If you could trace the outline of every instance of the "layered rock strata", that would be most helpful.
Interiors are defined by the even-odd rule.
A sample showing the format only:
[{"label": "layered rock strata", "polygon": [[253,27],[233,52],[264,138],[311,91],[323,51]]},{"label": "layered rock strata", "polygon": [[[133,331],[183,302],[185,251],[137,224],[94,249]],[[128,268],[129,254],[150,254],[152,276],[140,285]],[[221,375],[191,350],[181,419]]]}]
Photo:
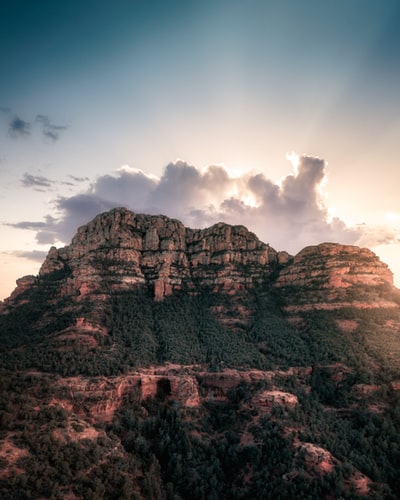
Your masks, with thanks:
[{"label": "layered rock strata", "polygon": [[102,295],[111,290],[123,291],[137,285],[151,287],[154,291],[154,298],[158,300],[179,290],[191,292],[203,287],[208,287],[215,291],[230,293],[259,283],[272,272],[279,259],[278,253],[242,226],[232,226],[220,223],[203,230],[186,229],[181,222],[166,217],[135,214],[125,209],[115,209],[109,212],[98,216],[88,224],[80,228],[69,246],[60,249],[52,248],[40,270],[40,277],[68,269],[70,274],[63,293],[79,299],[91,294]]},{"label": "layered rock strata", "polygon": [[385,307],[398,307],[398,303],[392,300],[393,282],[393,275],[387,265],[381,261],[371,250],[355,246],[332,243],[324,243],[304,248],[281,270],[274,286],[286,301],[285,311],[290,312],[295,312],[319,309],[331,310],[346,307],[366,308]]},{"label": "layered rock strata", "polygon": [[17,288],[2,306],[2,313],[17,300],[21,302],[24,292],[35,287],[38,282],[56,277],[57,284],[52,289],[52,298],[64,297],[74,302],[104,300],[113,293],[127,291],[139,286],[151,291],[157,301],[180,290],[191,295],[206,290],[227,295],[239,295],[265,282],[274,283],[275,293],[282,296],[286,311],[318,309],[334,309],[338,307],[398,307],[387,292],[394,291],[392,272],[372,251],[354,246],[328,243],[307,247],[293,257],[286,252],[278,252],[260,240],[244,227],[219,223],[205,229],[188,229],[179,221],[165,216],[136,214],[124,208],[118,208],[99,215],[86,225],[79,228],[70,245],[58,249],[52,246],[37,278],[30,276],[19,279]]}]

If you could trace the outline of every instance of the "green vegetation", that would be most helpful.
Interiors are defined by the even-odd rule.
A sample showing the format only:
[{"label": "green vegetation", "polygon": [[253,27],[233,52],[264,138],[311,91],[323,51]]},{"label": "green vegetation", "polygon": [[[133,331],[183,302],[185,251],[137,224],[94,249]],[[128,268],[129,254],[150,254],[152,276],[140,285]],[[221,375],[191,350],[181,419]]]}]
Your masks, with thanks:
[{"label": "green vegetation", "polygon": [[[20,295],[8,314],[0,315],[0,450],[6,441],[23,452],[14,465],[12,477],[1,474],[10,465],[6,453],[0,460],[0,498],[64,498],[70,494],[81,498],[218,499],[358,498],[351,479],[358,470],[373,480],[369,499],[400,499],[398,476],[400,468],[400,397],[392,382],[400,380],[400,310],[392,308],[299,311],[294,317],[285,313],[279,296],[266,284],[255,290],[233,296],[215,294],[208,290],[199,295],[176,294],[156,303],[148,291],[139,290],[112,295],[108,301],[81,302],[73,307],[59,294],[60,284],[69,274],[67,267],[37,280],[33,288]],[[85,437],[84,431],[93,424],[85,413],[84,396],[72,396],[58,388],[56,381],[61,376],[110,376],[166,362],[202,365],[212,372],[229,368],[243,369],[284,370],[294,367],[310,367],[311,374],[298,378],[286,375],[276,376],[269,388],[277,388],[297,395],[300,404],[291,409],[280,406],[268,410],[257,408],[252,401],[252,395],[266,388],[265,382],[238,386],[230,391],[229,400],[206,398],[197,409],[183,408],[160,390],[157,399],[140,400],[137,394],[131,394],[107,425],[98,423],[91,437]],[[312,443],[327,450],[337,459],[328,474],[318,474],[308,465],[301,443]],[[72,328],[80,316],[94,324],[94,330]],[[398,295],[386,288],[373,291],[398,302]],[[307,297],[299,296],[297,303],[301,304]]]},{"label": "green vegetation", "polygon": [[[7,369],[36,369],[68,375],[111,375],[125,372],[130,369],[168,361],[183,364],[204,363],[217,370],[225,367],[271,369],[334,363],[343,363],[359,373],[363,372],[365,381],[377,378],[376,364],[380,367],[379,378],[388,380],[400,376],[400,368],[397,361],[400,354],[400,339],[396,325],[400,325],[400,312],[396,309],[357,309],[348,307],[337,311],[315,311],[302,312],[294,326],[282,312],[280,299],[266,284],[251,292],[233,297],[208,292],[195,296],[176,294],[156,303],[148,292],[141,290],[113,295],[107,302],[83,302],[73,308],[55,292],[60,279],[64,279],[68,271],[63,270],[47,276],[39,281],[27,296],[22,295],[9,314],[0,316],[0,360]],[[84,332],[79,336],[57,335],[75,323],[75,318],[81,315],[99,327],[98,331]],[[352,321],[356,326],[348,331],[340,328],[337,319]],[[101,330],[103,326],[108,330],[105,335]]]},{"label": "green vegetation", "polygon": [[[250,498],[281,499],[339,497],[346,499],[358,499],[352,479],[357,469],[374,481],[369,498],[393,500],[399,498],[400,490],[397,476],[400,465],[400,396],[390,391],[379,395],[383,410],[379,412],[370,410],[368,405],[355,404],[351,385],[343,385],[340,405],[336,400],[327,406],[325,393],[329,390],[329,377],[313,379],[310,393],[294,377],[280,381],[280,387],[298,395],[300,404],[292,409],[277,406],[264,414],[249,404],[251,395],[262,389],[262,384],[249,385],[243,384],[232,390],[226,402],[205,401],[198,409],[185,409],[162,395],[157,399],[149,399],[140,403],[133,398],[118,411],[110,424],[98,424],[90,438],[82,434],[89,424],[54,400],[67,397],[54,385],[54,376],[35,376],[2,372],[0,378],[1,447],[6,440],[23,452],[14,465],[18,472],[9,477],[0,474],[0,498],[63,498],[69,494],[92,499],[121,498],[184,499],[243,499]],[[337,459],[331,470],[324,474],[315,473],[298,441],[312,443],[327,450]],[[347,413],[343,413],[343,401],[347,397]],[[5,459],[0,465],[0,471],[8,465]],[[67,439],[68,434],[79,438]]]}]

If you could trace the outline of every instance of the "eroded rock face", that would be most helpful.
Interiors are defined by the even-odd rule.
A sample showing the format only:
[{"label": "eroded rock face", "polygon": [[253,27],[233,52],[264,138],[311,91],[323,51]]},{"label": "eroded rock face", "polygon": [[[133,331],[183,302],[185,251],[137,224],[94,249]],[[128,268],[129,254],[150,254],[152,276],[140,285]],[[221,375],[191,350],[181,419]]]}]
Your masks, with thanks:
[{"label": "eroded rock face", "polygon": [[[285,311],[293,313],[315,309],[336,309],[340,307],[399,307],[390,297],[377,291],[380,286],[393,291],[393,276],[387,266],[370,250],[353,246],[328,243],[307,247],[293,257],[286,252],[277,252],[242,226],[231,226],[220,222],[207,229],[187,229],[181,222],[164,216],[136,214],[122,207],[99,215],[86,225],[79,228],[70,245],[59,249],[52,247],[39,272],[39,280],[58,280],[51,290],[52,304],[61,296],[77,304],[88,299],[94,303],[108,298],[112,293],[127,291],[140,287],[150,290],[156,301],[179,291],[194,295],[205,290],[226,295],[240,295],[267,281],[274,282],[274,291],[282,296]],[[34,277],[25,277],[18,281],[18,287],[2,306],[1,313],[27,290],[36,286]],[[229,328],[233,315],[218,313],[222,322]],[[239,315],[247,323],[252,312],[250,308]]]},{"label": "eroded rock face", "polygon": [[193,375],[188,374],[171,372],[165,367],[160,367],[156,370],[152,369],[145,369],[122,376],[112,377],[68,377],[60,380],[59,387],[65,395],[65,399],[57,403],[67,408],[73,407],[76,412],[90,418],[94,422],[107,422],[111,421],[116,411],[129,401],[142,401],[148,398],[173,399],[185,407],[195,407],[199,405],[200,401],[197,378]]},{"label": "eroded rock face", "polygon": [[323,243],[319,245],[306,247],[295,256],[291,265],[287,266],[281,273],[277,281],[277,286],[283,286],[287,285],[307,287],[318,283],[320,287],[329,289],[348,288],[355,284],[370,285],[393,284],[393,275],[386,264],[382,263],[379,259],[371,250],[354,246],[331,243]]},{"label": "eroded rock face", "polygon": [[9,300],[13,300],[20,295],[30,288],[35,282],[36,281],[36,277],[32,275],[27,275],[16,280],[17,287],[16,288],[11,295],[9,299]]},{"label": "eroded rock face", "polygon": [[259,240],[243,226],[231,226],[221,223],[203,230],[186,229],[181,222],[162,216],[152,216],[136,214],[125,209],[116,209],[98,216],[88,224],[80,228],[69,246],[59,249],[52,247],[39,273],[41,277],[67,269],[70,273],[62,292],[79,300],[90,294],[101,296],[106,290],[125,291],[136,285],[144,285],[153,288],[155,299],[159,300],[177,290],[193,292],[200,287],[208,286],[214,290],[228,293],[254,286],[270,274],[278,261],[277,252]]},{"label": "eroded rock face", "polygon": [[291,408],[295,407],[298,403],[298,398],[293,394],[286,392],[278,390],[272,390],[268,391],[263,391],[255,395],[252,399],[252,403],[257,406],[266,407],[282,406],[283,407]]},{"label": "eroded rock face", "polygon": [[305,462],[309,470],[315,470],[320,473],[328,473],[332,471],[335,466],[338,462],[331,454],[331,453],[323,448],[317,446],[312,443],[300,443],[299,447],[302,452],[303,450]]},{"label": "eroded rock face", "polygon": [[[57,401],[59,405],[70,410],[72,409],[83,417],[90,418],[92,422],[107,422],[111,421],[116,411],[129,401],[140,402],[148,398],[169,399],[176,401],[183,407],[190,408],[198,407],[203,401],[222,402],[228,402],[232,391],[242,383],[251,385],[261,381],[272,382],[275,377],[288,377],[294,374],[293,370],[286,371],[241,370],[227,369],[221,372],[201,371],[179,365],[166,365],[133,371],[128,374],[114,377],[88,377],[78,376],[61,378],[57,384],[64,398]],[[256,392],[251,403],[258,408],[265,407],[282,406],[291,408],[299,404],[296,395],[278,390]],[[300,379],[305,373],[309,374],[309,369],[299,367],[296,372]]]},{"label": "eroded rock face", "polygon": [[393,275],[389,268],[369,249],[333,243],[323,243],[319,245],[307,247],[297,254],[281,271],[274,286],[285,296],[290,297],[286,309],[288,311],[295,311],[317,309],[325,309],[329,310],[344,306],[361,307],[396,307],[396,304],[378,295],[372,298],[368,291],[375,290],[379,287],[393,288]]}]

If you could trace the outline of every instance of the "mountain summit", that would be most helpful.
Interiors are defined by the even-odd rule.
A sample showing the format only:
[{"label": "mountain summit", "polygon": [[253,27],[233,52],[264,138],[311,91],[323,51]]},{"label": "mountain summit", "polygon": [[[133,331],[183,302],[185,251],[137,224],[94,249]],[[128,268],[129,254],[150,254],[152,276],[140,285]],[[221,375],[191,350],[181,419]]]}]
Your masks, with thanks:
[{"label": "mountain summit", "polygon": [[18,287],[6,303],[11,306],[20,294],[41,281],[57,276],[60,285],[58,293],[78,303],[89,297],[93,300],[102,300],[114,293],[118,293],[142,287],[152,290],[155,299],[159,300],[176,292],[197,293],[204,289],[217,293],[234,294],[241,290],[247,290],[268,281],[283,289],[289,286],[308,290],[317,288],[326,291],[326,297],[340,295],[340,290],[362,287],[393,286],[392,273],[384,263],[370,250],[352,246],[329,243],[308,247],[294,257],[284,251],[278,252],[260,240],[243,226],[232,226],[221,222],[205,229],[187,229],[180,221],[163,216],[136,214],[124,208],[118,208],[99,215],[86,225],[79,228],[70,245],[59,249],[52,247],[40,270],[38,278],[25,277],[18,281]]}]

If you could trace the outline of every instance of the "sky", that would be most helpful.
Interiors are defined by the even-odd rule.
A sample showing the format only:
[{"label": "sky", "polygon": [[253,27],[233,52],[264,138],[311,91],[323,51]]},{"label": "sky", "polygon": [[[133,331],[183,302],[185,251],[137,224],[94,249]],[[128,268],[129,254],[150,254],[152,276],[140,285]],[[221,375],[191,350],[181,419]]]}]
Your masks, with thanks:
[{"label": "sky", "polygon": [[173,0],[55,1],[3,0],[0,5],[0,300],[10,295],[18,277],[37,273],[50,247],[68,245],[75,231],[98,213],[120,205],[141,213],[161,213],[179,219],[190,227],[205,227],[220,221],[245,225],[273,248],[295,254],[305,246],[330,241],[370,247],[389,265],[400,287],[400,152],[400,3],[396,0]]}]

